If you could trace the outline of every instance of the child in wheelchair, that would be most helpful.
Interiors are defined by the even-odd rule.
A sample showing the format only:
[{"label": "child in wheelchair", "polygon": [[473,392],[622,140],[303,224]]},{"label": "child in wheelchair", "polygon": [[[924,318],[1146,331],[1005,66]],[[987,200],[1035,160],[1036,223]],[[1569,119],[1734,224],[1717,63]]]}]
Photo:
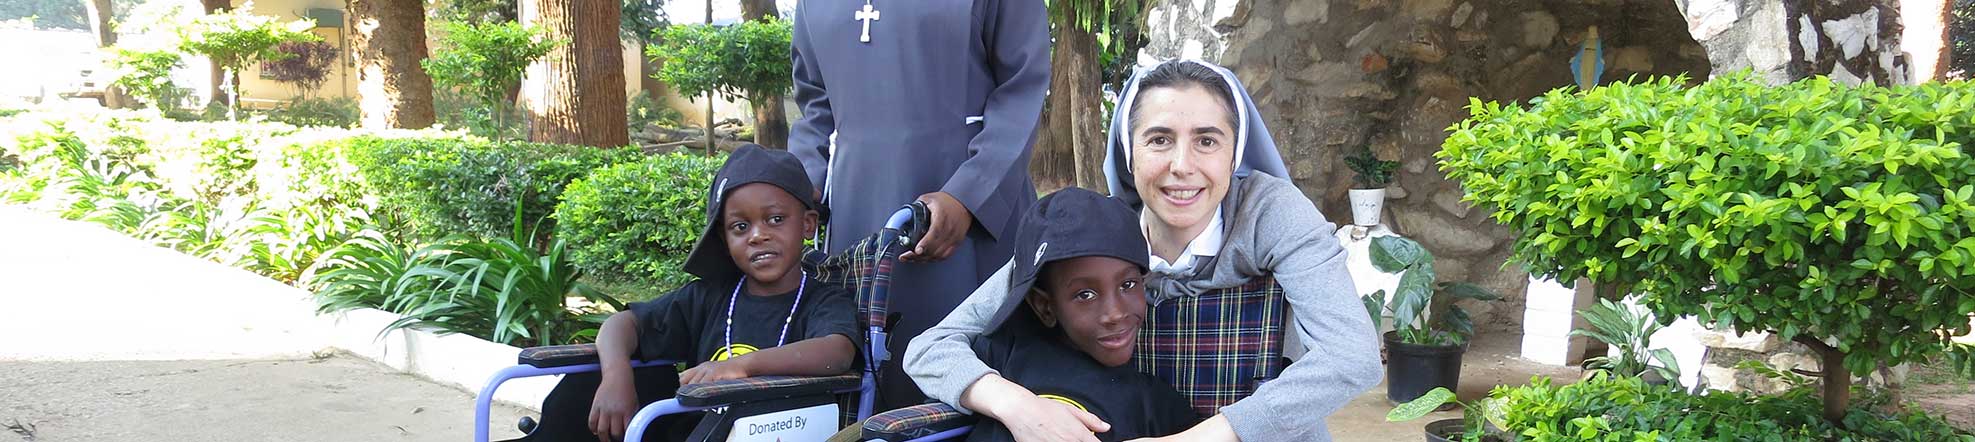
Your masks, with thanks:
[{"label": "child in wheelchair", "polygon": [[[654,300],[631,304],[628,310],[614,314],[600,328],[596,343],[602,371],[567,375],[544,400],[542,422],[525,440],[621,440],[633,415],[646,404],[671,397],[680,385],[771,375],[820,376],[843,374],[856,367],[856,308],[850,293],[839,286],[819,283],[802,267],[803,240],[814,233],[825,209],[813,199],[814,192],[801,164],[792,154],[748,145],[732,153],[714,180],[709,196],[707,225],[683,267],[698,279]],[[645,440],[683,440],[700,418],[698,413],[663,417],[651,426]],[[692,368],[676,373],[671,365],[632,369],[630,362],[634,356],[641,360],[685,360]]]},{"label": "child in wheelchair", "polygon": [[[1149,261],[1146,243],[1136,221],[1139,216],[1123,203],[1083,189],[1069,188],[1042,198],[1025,216],[1015,238],[1016,255],[1009,293],[1026,293],[1024,305],[1000,328],[971,342],[975,353],[1001,376],[1040,396],[1091,414],[1110,425],[1110,431],[1097,435],[1107,441],[1164,436],[1185,430],[1200,420],[1185,397],[1156,377],[1138,372],[1130,365],[1147,310],[1144,277]],[[993,419],[982,419],[970,433],[968,441],[1013,441],[1013,434]]]}]

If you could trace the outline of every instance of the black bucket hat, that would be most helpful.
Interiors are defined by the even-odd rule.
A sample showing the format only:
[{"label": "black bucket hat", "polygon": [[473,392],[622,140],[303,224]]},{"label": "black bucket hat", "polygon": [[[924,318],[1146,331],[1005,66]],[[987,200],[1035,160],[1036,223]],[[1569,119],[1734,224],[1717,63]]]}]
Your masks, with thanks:
[{"label": "black bucket hat", "polygon": [[828,219],[828,210],[814,199],[815,192],[802,164],[794,155],[786,151],[769,149],[755,144],[747,144],[731,153],[714,179],[707,196],[706,226],[684,263],[684,271],[706,280],[727,281],[737,280],[742,273],[730,256],[720,226],[725,199],[732,190],[751,183],[765,183],[773,185],[788,193],[807,208],[819,212],[819,219]]},{"label": "black bucket hat", "polygon": [[1022,218],[1015,239],[1015,266],[1008,293],[1014,296],[1024,296],[1035,283],[1043,267],[1050,262],[1089,256],[1103,256],[1121,259],[1137,266],[1143,271],[1149,268],[1149,248],[1138,223],[1139,214],[1120,200],[1104,196],[1086,189],[1073,187],[1061,190],[1041,198]]}]

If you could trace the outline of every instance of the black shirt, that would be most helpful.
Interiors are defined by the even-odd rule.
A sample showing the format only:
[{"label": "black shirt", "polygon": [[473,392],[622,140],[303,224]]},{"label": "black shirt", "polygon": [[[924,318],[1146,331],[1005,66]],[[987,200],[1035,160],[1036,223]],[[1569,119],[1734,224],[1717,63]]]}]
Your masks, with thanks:
[{"label": "black shirt", "polygon": [[638,352],[636,356],[642,359],[677,360],[693,365],[708,361],[726,359],[728,340],[728,311],[731,298],[733,307],[732,336],[733,356],[778,346],[778,337],[787,321],[787,336],[779,343],[784,345],[804,340],[838,334],[859,342],[855,322],[856,311],[851,295],[841,287],[820,283],[811,278],[802,292],[801,306],[791,309],[797,298],[796,291],[772,296],[753,296],[742,291],[735,300],[734,283],[711,283],[706,280],[696,280],[654,300],[630,304],[629,308],[639,318]]},{"label": "black shirt", "polygon": [[[1105,367],[1086,353],[1073,347],[1058,329],[1042,327],[1024,305],[996,332],[973,339],[973,350],[989,367],[998,370],[1001,376],[1045,398],[1068,402],[1091,413],[1111,425],[1111,431],[1096,435],[1102,441],[1122,441],[1145,437],[1167,436],[1187,429],[1200,421],[1187,399],[1166,383],[1151,375],[1136,372],[1129,363],[1118,367]],[[1015,440],[1006,427],[993,419],[983,419],[973,428],[967,442],[1002,442]]]}]

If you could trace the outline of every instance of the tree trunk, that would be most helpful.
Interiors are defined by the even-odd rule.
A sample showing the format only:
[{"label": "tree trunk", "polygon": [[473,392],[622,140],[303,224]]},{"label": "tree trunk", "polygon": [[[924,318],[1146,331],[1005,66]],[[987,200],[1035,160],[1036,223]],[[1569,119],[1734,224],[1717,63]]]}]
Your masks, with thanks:
[{"label": "tree trunk", "polygon": [[1102,102],[1100,69],[1095,35],[1074,25],[1078,20],[1068,8],[1069,2],[1058,1],[1050,4],[1054,14],[1063,19],[1053,25],[1056,38],[1051,60],[1052,72],[1049,95],[1046,101],[1038,141],[1031,165],[1032,173],[1040,189],[1052,189],[1073,186],[1102,191],[1107,188],[1102,171],[1106,130]]},{"label": "tree trunk", "polygon": [[628,145],[622,52],[619,30],[621,9],[620,3],[583,0],[534,0],[539,7],[539,21],[548,39],[567,42],[547,54],[544,99],[539,108],[531,110],[535,116],[530,138],[535,141],[613,148]]},{"label": "tree trunk", "polygon": [[356,31],[352,38],[359,78],[358,89],[362,113],[361,124],[367,128],[426,128],[435,122],[432,81],[419,63],[427,57],[424,9],[422,2],[415,0],[352,0],[350,6]]},{"label": "tree trunk", "polygon": [[[229,103],[224,86],[223,68],[218,61],[209,59],[210,68],[209,85],[209,103]],[[209,14],[223,12],[232,8],[231,0],[201,0],[205,12]]]},{"label": "tree trunk", "polygon": [[[96,35],[99,48],[106,49],[115,46],[117,37],[110,21],[114,15],[114,7],[110,0],[84,0],[84,4],[92,30]],[[103,101],[106,108],[121,108],[130,107],[130,100],[121,87],[112,84],[105,85]]]},{"label": "tree trunk", "polygon": [[[778,149],[786,149],[789,132],[789,125],[782,95],[777,94],[765,94],[749,97],[755,116],[754,138],[755,144]],[[743,20],[764,21],[777,16],[776,2],[772,0],[742,0]]]},{"label": "tree trunk", "polygon": [[390,128],[427,128],[435,122],[432,81],[419,62],[427,57],[424,8],[420,0],[350,0],[355,32],[351,39],[359,75],[358,93],[362,127],[375,129]]},{"label": "tree trunk", "polygon": [[1057,50],[1066,53],[1066,64],[1052,66],[1062,66],[1066,72],[1064,83],[1052,83],[1052,93],[1062,93],[1069,96],[1069,112],[1060,117],[1069,119],[1070,134],[1073,139],[1076,185],[1102,192],[1107,188],[1102,170],[1106,132],[1103,124],[1105,120],[1101,90],[1100,64],[1096,39],[1092,33],[1066,26],[1058,33]]},{"label": "tree trunk", "polygon": [[1800,335],[1792,340],[1808,347],[1820,356],[1823,413],[1823,417],[1829,422],[1842,428],[1842,420],[1849,407],[1850,389],[1852,383],[1851,374],[1843,365],[1844,353],[1826,344],[1818,338]]}]

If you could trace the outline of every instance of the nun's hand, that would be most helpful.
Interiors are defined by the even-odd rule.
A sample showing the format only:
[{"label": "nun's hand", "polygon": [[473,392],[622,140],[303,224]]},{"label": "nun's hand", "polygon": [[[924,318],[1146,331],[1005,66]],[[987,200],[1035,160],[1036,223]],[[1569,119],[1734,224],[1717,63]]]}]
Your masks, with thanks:
[{"label": "nun's hand", "polygon": [[917,200],[925,203],[931,214],[928,231],[914,249],[900,256],[905,262],[926,263],[942,261],[950,256],[964,238],[973,222],[973,217],[966,207],[951,195],[944,192],[934,192],[920,196]]}]

